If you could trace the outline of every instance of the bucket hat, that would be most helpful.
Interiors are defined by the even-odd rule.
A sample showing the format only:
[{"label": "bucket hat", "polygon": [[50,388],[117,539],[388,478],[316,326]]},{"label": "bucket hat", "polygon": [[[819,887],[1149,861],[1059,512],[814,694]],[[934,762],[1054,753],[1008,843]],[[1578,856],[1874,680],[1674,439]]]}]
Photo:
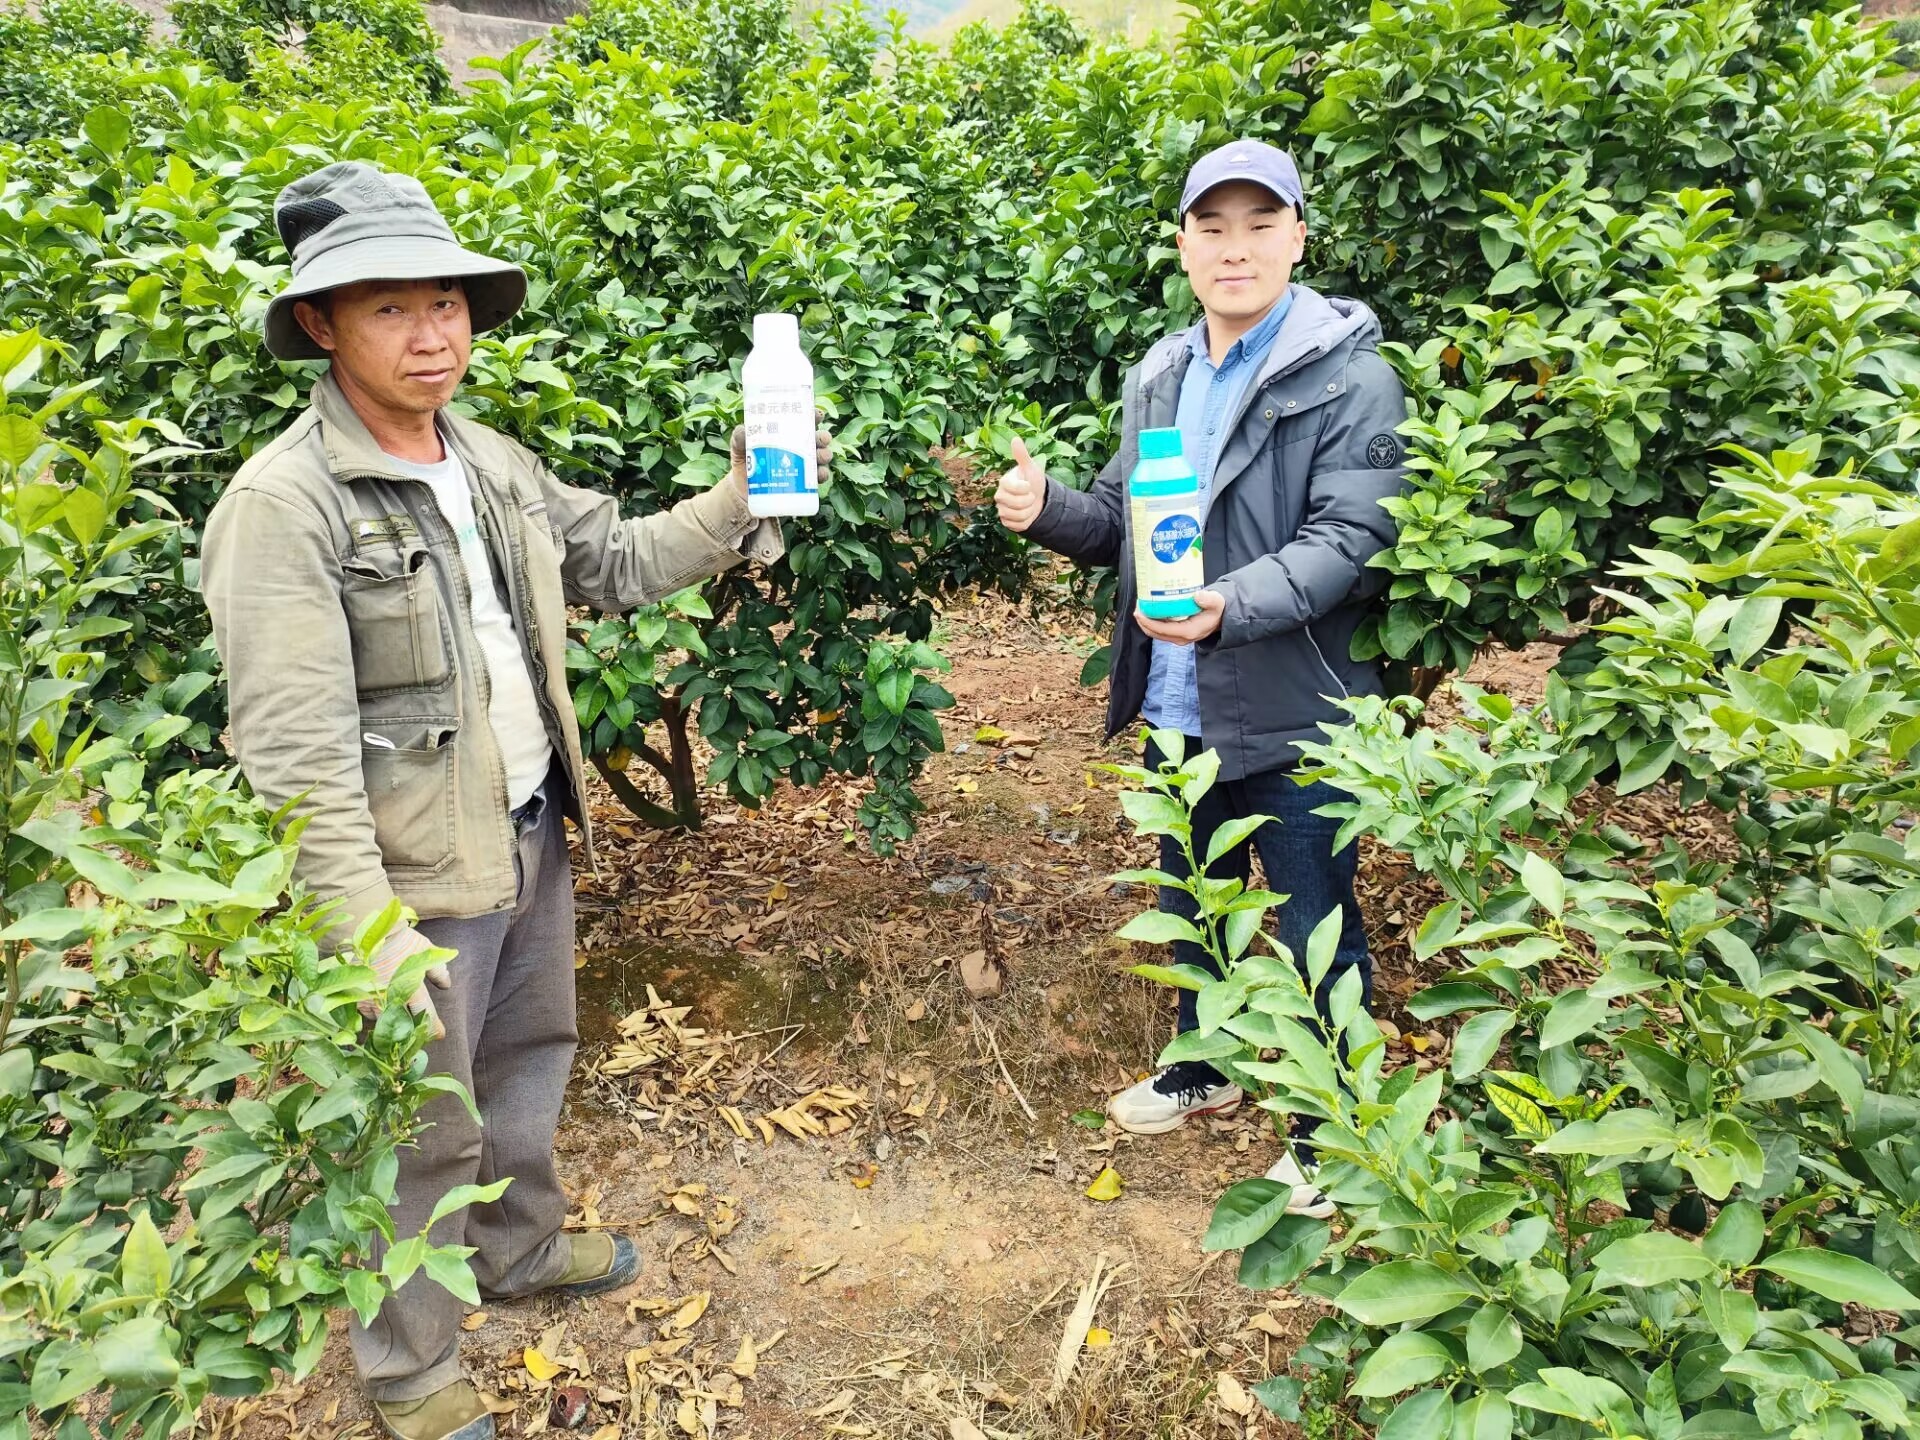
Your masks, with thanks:
[{"label": "bucket hat", "polygon": [[295,301],[361,281],[462,280],[475,334],[500,326],[519,310],[527,293],[527,278],[519,266],[463,248],[418,179],[354,161],[331,164],[286,186],[275,202],[275,224],[292,260],[292,277],[267,308],[264,327],[267,351],[281,360],[324,359],[326,355],[299,324],[294,313]]}]

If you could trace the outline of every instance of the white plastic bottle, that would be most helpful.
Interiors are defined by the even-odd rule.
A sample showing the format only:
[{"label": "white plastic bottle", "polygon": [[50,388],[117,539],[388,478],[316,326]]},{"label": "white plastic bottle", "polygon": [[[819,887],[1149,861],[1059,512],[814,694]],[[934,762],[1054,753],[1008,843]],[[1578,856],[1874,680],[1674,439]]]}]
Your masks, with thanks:
[{"label": "white plastic bottle", "polygon": [[749,510],[757,517],[810,516],[819,511],[816,447],[817,431],[812,368],[800,346],[797,317],[788,314],[766,313],[754,317],[754,344],[743,366],[744,409],[749,463]]}]

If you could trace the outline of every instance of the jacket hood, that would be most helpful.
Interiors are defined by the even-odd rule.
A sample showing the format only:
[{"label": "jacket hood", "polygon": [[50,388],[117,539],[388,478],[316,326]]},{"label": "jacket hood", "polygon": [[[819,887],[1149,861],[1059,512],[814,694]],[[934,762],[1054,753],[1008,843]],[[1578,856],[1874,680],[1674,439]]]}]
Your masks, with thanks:
[{"label": "jacket hood", "polygon": [[[1249,389],[1254,389],[1273,376],[1348,342],[1378,342],[1383,332],[1377,316],[1365,302],[1343,296],[1324,296],[1307,286],[1295,282],[1288,287],[1293,301],[1260,373]],[[1141,365],[1140,385],[1146,386],[1177,365],[1203,321],[1161,339],[1149,350]]]}]

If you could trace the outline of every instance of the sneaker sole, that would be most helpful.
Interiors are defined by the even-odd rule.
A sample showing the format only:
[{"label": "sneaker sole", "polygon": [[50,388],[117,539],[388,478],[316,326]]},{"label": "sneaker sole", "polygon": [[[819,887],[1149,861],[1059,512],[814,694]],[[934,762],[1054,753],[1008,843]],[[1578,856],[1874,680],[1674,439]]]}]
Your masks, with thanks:
[{"label": "sneaker sole", "polygon": [[1237,1097],[1220,1105],[1186,1112],[1165,1122],[1129,1123],[1122,1120],[1108,1112],[1109,1117],[1123,1131],[1134,1134],[1154,1135],[1172,1132],[1190,1120],[1229,1113],[1237,1109],[1242,1099]]},{"label": "sneaker sole", "polygon": [[[497,1431],[492,1413],[487,1413],[440,1437],[439,1440],[495,1440]],[[381,1415],[381,1427],[392,1440],[418,1440],[390,1424]],[[374,1406],[376,1415],[380,1414],[378,1406]]]}]

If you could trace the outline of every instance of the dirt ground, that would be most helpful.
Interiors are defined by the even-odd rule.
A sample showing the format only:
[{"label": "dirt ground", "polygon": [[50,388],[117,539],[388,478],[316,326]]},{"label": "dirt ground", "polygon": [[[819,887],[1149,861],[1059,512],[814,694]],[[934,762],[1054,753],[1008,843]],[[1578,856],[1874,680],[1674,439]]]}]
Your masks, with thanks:
[{"label": "dirt ground", "polygon": [[[574,1222],[626,1228],[642,1247],[643,1278],[628,1291],[591,1301],[491,1304],[469,1320],[466,1358],[509,1434],[532,1435],[576,1418],[582,1436],[1187,1437],[1292,1433],[1259,1413],[1244,1389],[1276,1371],[1315,1319],[1314,1306],[1286,1293],[1253,1294],[1234,1284],[1235,1256],[1206,1256],[1199,1243],[1220,1190],[1264,1170],[1278,1150],[1257,1109],[1155,1139],[1099,1128],[1105,1098],[1143,1073],[1173,1029],[1170,994],[1124,973],[1147,952],[1109,937],[1153,897],[1107,878],[1150,857],[1119,816],[1116,780],[1094,768],[1126,753],[1099,740],[1105,694],[1076,681],[1090,643],[1081,611],[1038,613],[976,598],[951,605],[936,641],[953,662],[947,744],[920,787],[930,806],[915,842],[882,861],[856,835],[857,786],[781,793],[757,815],[715,798],[703,833],[667,836],[634,825],[603,795],[601,874],[579,878],[581,1056],[559,1138],[560,1169],[578,1203]],[[216,1429],[252,1440],[354,1440],[373,1428],[339,1336],[307,1383],[221,1413]],[[1434,897],[1401,861],[1367,851],[1362,879],[1383,1012],[1392,1015],[1421,981],[1409,971],[1405,937]],[[1489,657],[1472,678],[1523,699],[1536,699],[1552,651]],[[1062,1331],[1096,1271],[1102,1277],[1088,1345],[1056,1385]],[[969,1001],[955,970],[974,951],[1004,960],[1010,978],[999,998]],[[1084,1194],[1109,1166],[1124,1184],[1110,1202]]]}]

